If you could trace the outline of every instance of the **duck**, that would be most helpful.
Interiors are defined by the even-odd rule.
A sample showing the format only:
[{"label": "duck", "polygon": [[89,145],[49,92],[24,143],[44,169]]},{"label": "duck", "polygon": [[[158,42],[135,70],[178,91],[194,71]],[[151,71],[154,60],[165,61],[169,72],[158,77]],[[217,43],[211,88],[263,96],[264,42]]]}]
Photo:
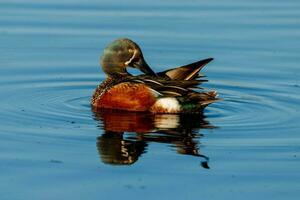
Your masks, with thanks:
[{"label": "duck", "polygon": [[[106,76],[105,80],[95,89],[91,99],[91,103],[93,110],[112,110],[123,111],[159,113],[163,114],[194,113],[202,113],[204,108],[210,104],[219,100],[217,96],[217,92],[213,90],[211,92],[199,86],[204,82],[208,81],[202,78],[206,77],[199,73],[204,66],[213,60],[213,58],[209,58],[186,65],[173,68],[161,72],[155,73],[145,60],[141,48],[133,41],[127,38],[121,38],[113,41],[106,46],[100,59],[100,64]],[[139,70],[143,73],[140,75],[131,75],[127,70],[128,66]]]}]

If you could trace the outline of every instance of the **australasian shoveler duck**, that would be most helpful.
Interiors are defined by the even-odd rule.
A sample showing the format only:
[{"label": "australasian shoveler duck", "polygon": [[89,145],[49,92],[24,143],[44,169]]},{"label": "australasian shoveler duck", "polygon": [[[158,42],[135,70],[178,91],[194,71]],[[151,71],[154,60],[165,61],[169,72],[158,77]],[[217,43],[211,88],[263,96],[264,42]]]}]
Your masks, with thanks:
[{"label": "australasian shoveler duck", "polygon": [[[214,59],[210,58],[206,59],[194,63],[160,72],[156,74],[149,66],[144,59],[141,49],[136,43],[128,39],[124,38],[115,40],[106,47],[100,60],[100,63],[107,77],[96,89],[93,95],[91,102],[94,109],[112,109],[128,111],[134,111],[158,113],[200,113],[208,105],[218,100],[216,91],[206,91],[198,85],[206,81],[199,78],[205,77],[198,72],[208,63]],[[130,67],[136,68],[145,73],[137,76],[130,75],[125,68]]]}]

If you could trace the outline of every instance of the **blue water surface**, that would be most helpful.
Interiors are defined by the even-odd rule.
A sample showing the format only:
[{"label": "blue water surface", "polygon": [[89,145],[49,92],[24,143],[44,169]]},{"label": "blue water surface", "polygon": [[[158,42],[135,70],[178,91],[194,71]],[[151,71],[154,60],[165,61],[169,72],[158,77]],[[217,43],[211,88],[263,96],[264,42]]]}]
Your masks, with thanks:
[{"label": "blue water surface", "polygon": [[[256,0],[252,1],[232,0],[191,1],[167,0],[138,1],[96,0],[81,1],[77,0],[0,0],[0,199],[214,199],[298,199],[300,194],[300,126],[299,122],[300,114],[300,24],[300,2],[293,0],[282,1],[268,0]],[[127,37],[137,42],[142,48],[145,58],[156,72],[209,57],[216,58],[202,71],[210,81],[202,87],[217,90],[223,101],[215,103],[206,108],[203,116],[190,117],[174,115],[151,116],[94,113],[90,106],[90,98],[95,88],[105,77],[99,65],[99,57],[104,47],[113,40],[122,37]]]}]

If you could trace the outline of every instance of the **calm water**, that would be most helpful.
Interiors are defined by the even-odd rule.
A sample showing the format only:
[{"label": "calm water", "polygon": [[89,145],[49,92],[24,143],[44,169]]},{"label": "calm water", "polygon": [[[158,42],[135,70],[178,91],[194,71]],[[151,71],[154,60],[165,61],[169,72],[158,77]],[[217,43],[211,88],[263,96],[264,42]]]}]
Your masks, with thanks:
[{"label": "calm water", "polygon": [[[207,1],[165,1],[156,0],[142,3],[138,0],[129,2],[109,0],[102,1],[96,0],[85,1],[73,0],[0,0],[0,191],[1,199],[151,199],[298,199],[300,194],[300,126],[299,122],[300,112],[300,55],[300,1],[223,1],[219,0]],[[139,43],[149,64],[157,71],[209,57],[216,59],[203,70],[210,80],[204,87],[216,89],[224,100],[208,107],[202,116],[117,114],[93,113],[88,102],[94,89],[105,77],[98,65],[98,58],[106,44],[119,37],[128,37]]]}]

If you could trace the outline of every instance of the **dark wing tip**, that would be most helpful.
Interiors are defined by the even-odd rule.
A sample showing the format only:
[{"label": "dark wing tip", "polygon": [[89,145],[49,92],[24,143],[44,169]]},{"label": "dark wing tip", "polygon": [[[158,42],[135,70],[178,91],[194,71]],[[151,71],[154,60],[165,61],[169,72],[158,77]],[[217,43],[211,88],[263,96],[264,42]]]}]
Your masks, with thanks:
[{"label": "dark wing tip", "polygon": [[186,68],[189,69],[190,73],[191,74],[187,74],[187,77],[186,75],[185,80],[189,80],[193,79],[199,75],[199,71],[210,62],[214,59],[212,58],[206,58],[208,59],[204,59],[187,65],[182,67],[182,68]]},{"label": "dark wing tip", "polygon": [[203,66],[207,64],[213,60],[215,59],[213,58],[209,57],[211,58],[204,59],[191,64],[192,65],[194,65]]},{"label": "dark wing tip", "polygon": [[211,57],[203,60],[201,61],[205,62],[206,60],[207,63],[212,61],[213,60],[215,59]]}]

